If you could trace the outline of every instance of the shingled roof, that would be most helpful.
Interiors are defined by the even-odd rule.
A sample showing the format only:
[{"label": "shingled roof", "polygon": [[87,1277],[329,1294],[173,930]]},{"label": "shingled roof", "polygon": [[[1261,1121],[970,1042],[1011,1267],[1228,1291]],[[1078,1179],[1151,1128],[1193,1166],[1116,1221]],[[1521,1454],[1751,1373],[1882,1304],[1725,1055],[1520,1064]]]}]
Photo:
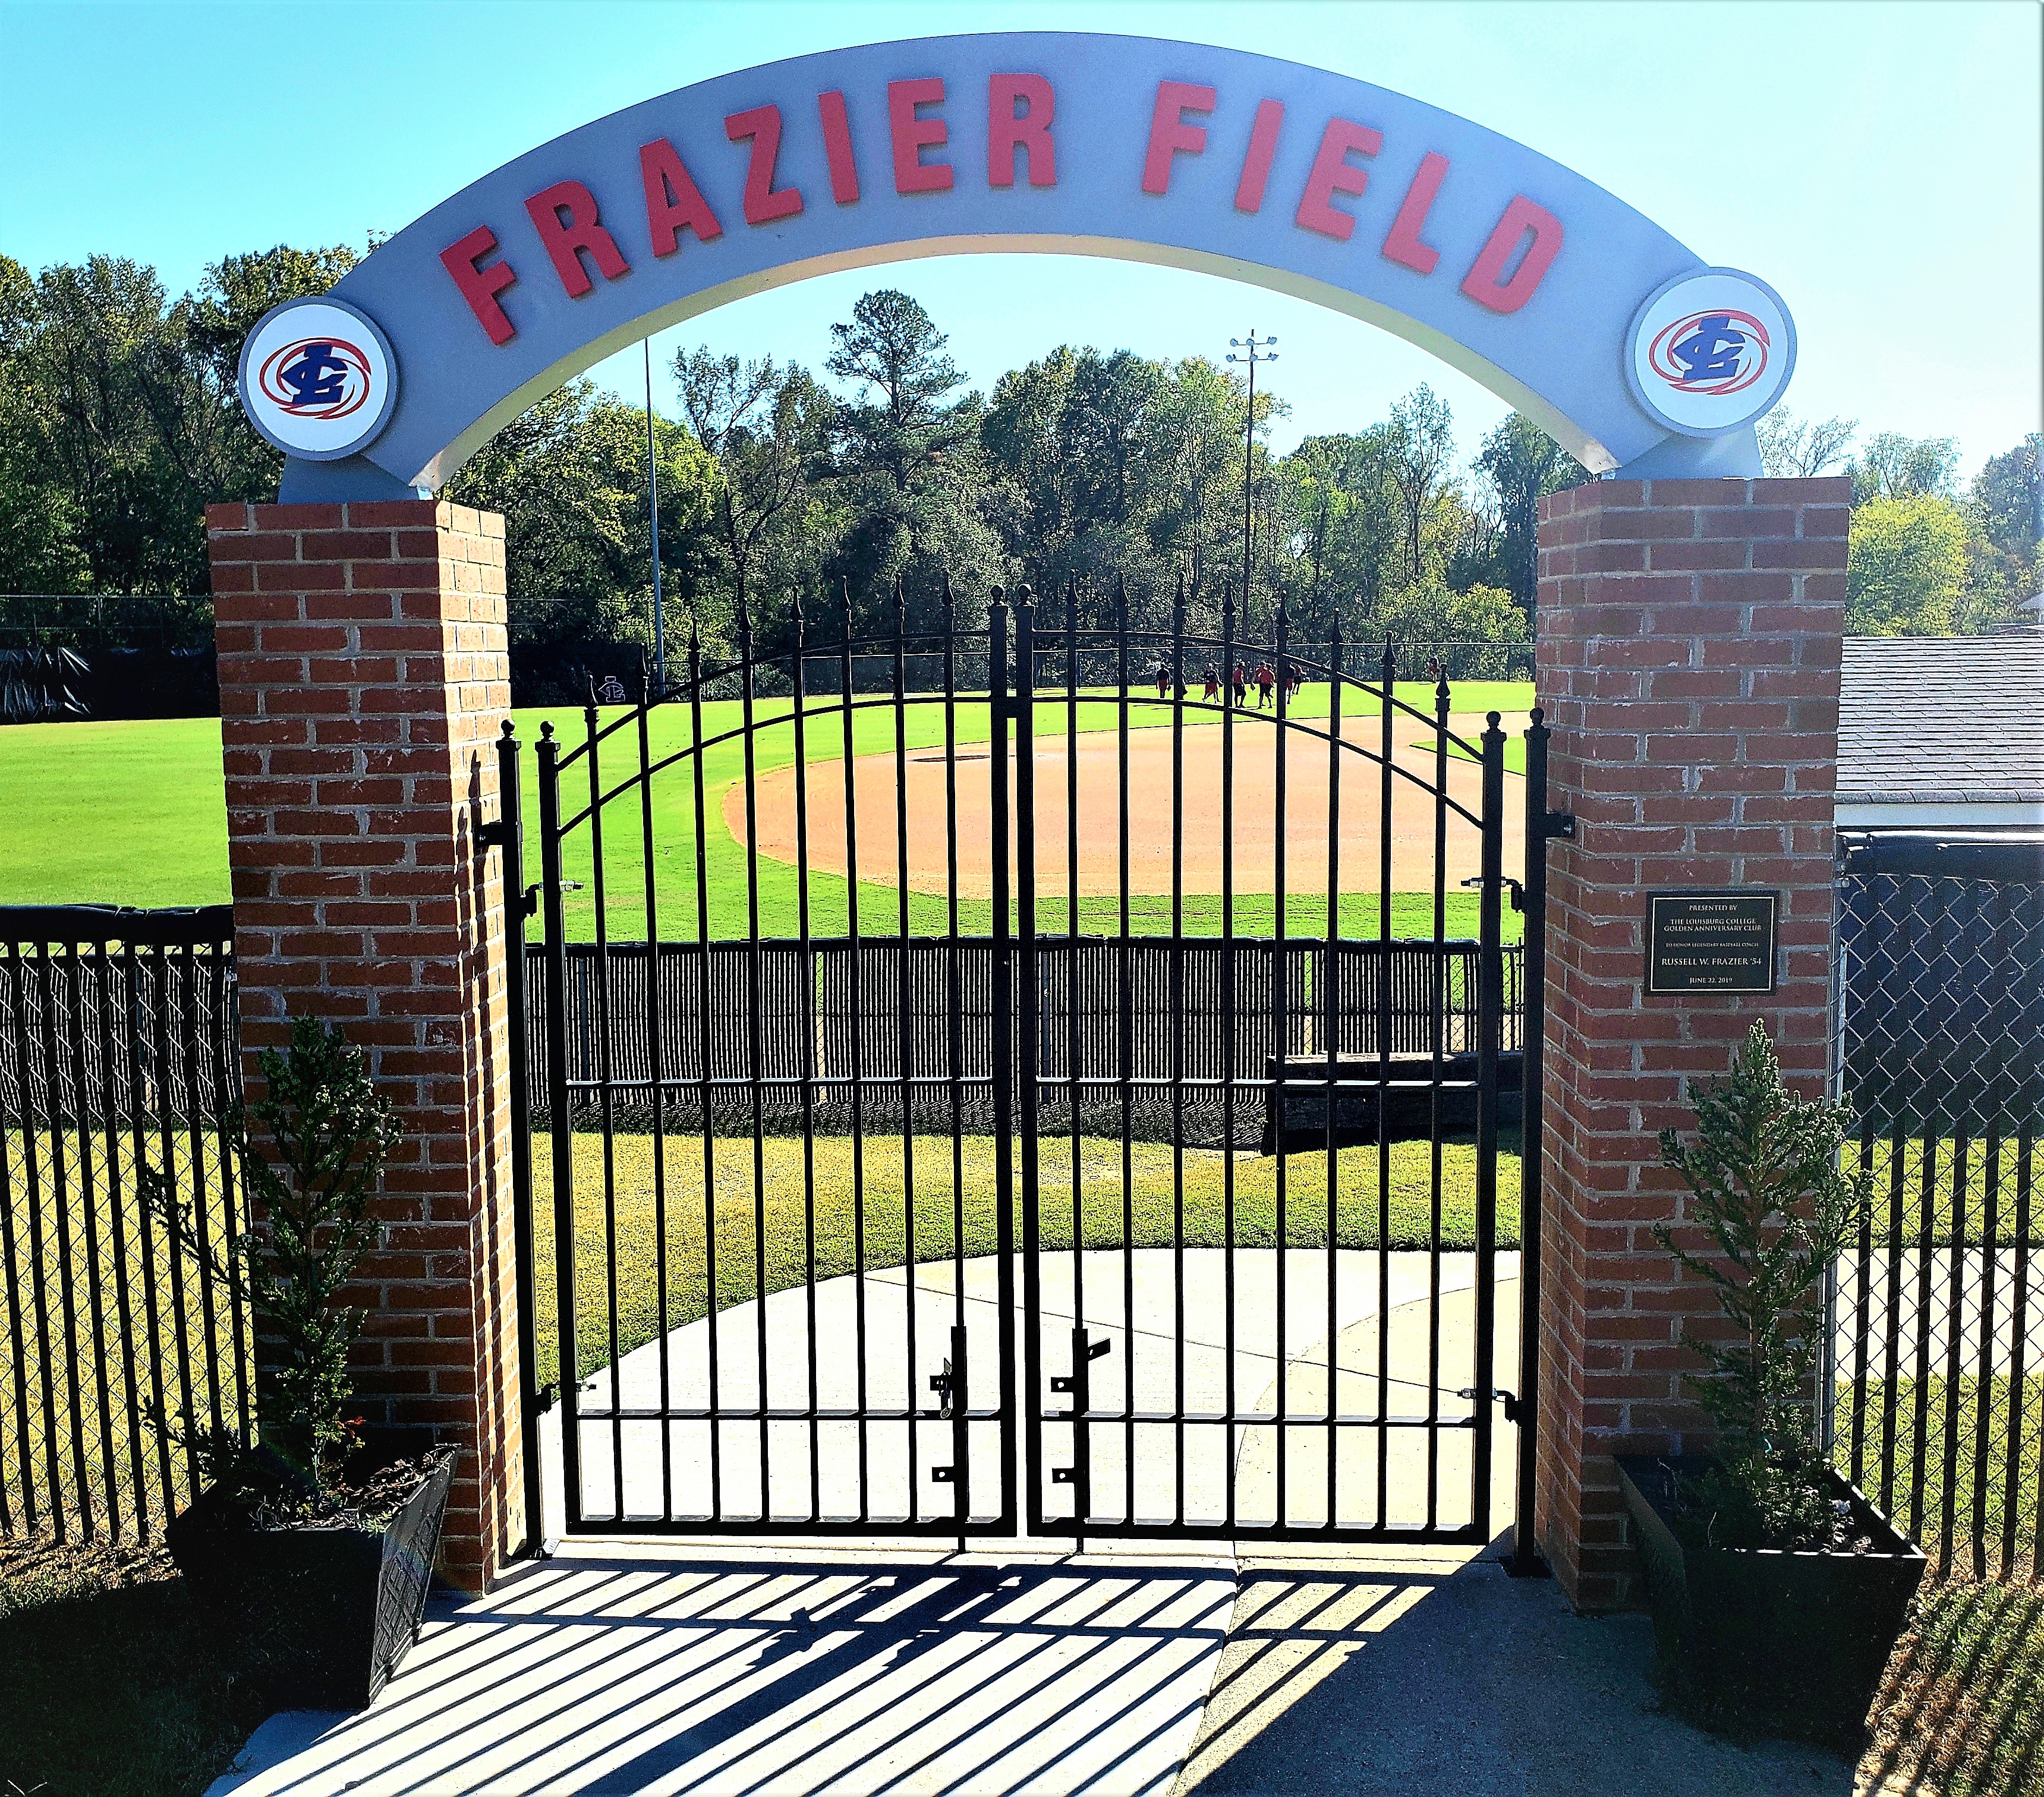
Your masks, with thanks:
[{"label": "shingled roof", "polygon": [[1864,803],[2008,803],[2044,801],[2044,631],[1983,637],[1858,637],[1845,641],[1841,700],[1838,796],[1841,801]]}]

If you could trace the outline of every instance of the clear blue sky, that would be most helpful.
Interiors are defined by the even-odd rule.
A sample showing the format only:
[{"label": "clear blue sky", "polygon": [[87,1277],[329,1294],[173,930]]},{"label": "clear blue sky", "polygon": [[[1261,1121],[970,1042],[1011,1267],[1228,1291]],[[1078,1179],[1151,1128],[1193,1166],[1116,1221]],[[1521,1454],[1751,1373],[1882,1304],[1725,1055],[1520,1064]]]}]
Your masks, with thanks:
[{"label": "clear blue sky", "polygon": [[[33,267],[106,251],[153,262],[175,293],[221,253],[289,243],[363,244],[516,153],[605,112],[717,72],[840,44],[958,30],[1066,27],[1169,36],[1256,49],[1341,71],[1441,105],[1527,143],[1613,190],[1710,260],[1750,268],[1776,285],[1797,315],[1801,351],[1787,404],[1800,415],[1858,417],[1864,428],[1958,437],[1967,470],[2040,426],[2044,183],[2040,183],[2040,8],[2030,0],[1713,4],[1589,0],[1586,3],[938,5],[517,4],[19,5],[0,0],[0,248]],[[1274,385],[1293,407],[1279,438],[1366,424],[1422,379],[1450,398],[1465,451],[1504,410],[1486,392],[1389,336],[1305,304],[1202,276],[1099,261],[989,257],[924,262],[816,280],[736,304],[666,334],[655,355],[687,341],[820,363],[830,326],[869,286],[897,284],[922,299],[978,385],[1064,340],[1173,356],[1218,351],[1251,324],[1281,339]],[[598,371],[619,391],[638,391],[636,351]]]}]

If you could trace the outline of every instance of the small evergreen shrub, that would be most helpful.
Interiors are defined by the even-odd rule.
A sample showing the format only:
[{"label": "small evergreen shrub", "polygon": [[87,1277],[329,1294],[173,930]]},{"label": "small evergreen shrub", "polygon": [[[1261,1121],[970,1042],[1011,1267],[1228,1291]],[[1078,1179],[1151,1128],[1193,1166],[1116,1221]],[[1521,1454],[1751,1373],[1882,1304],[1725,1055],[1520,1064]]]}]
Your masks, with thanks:
[{"label": "small evergreen shrub", "polygon": [[[202,1479],[250,1512],[340,1499],[343,1465],[359,1419],[351,1418],[351,1350],[363,1327],[363,1312],[340,1299],[381,1232],[367,1209],[380,1173],[398,1136],[395,1111],[375,1092],[360,1056],[338,1029],[303,1016],[294,1020],[289,1051],[260,1056],[264,1094],[251,1109],[268,1143],[259,1145],[240,1112],[230,1123],[233,1154],[265,1228],[242,1230],[207,1255],[209,1270],[250,1307],[266,1346],[256,1391],[259,1439],[309,1490],[283,1489],[232,1431],[209,1431],[193,1446]],[[138,1173],[145,1201],[188,1254],[201,1257],[200,1239],[169,1179],[147,1164]]]},{"label": "small evergreen shrub", "polygon": [[1689,1274],[1709,1282],[1732,1329],[1729,1339],[1685,1330],[1683,1341],[1708,1363],[1688,1384],[1717,1429],[1719,1469],[1703,1479],[1682,1481],[1683,1521],[1692,1538],[1719,1547],[1800,1549],[1851,1545],[1825,1477],[1811,1399],[1821,1318],[1815,1306],[1823,1276],[1852,1237],[1871,1201],[1868,1172],[1841,1173],[1839,1149],[1851,1131],[1850,1106],[1804,1100],[1786,1087],[1765,1027],[1755,1023],[1726,1079],[1712,1081],[1696,1103],[1696,1136],[1687,1143],[1672,1129],[1660,1132],[1661,1158],[1689,1188],[1688,1220],[1709,1234],[1711,1250],[1698,1253],[1680,1244],[1667,1226],[1655,1225],[1654,1237]]}]

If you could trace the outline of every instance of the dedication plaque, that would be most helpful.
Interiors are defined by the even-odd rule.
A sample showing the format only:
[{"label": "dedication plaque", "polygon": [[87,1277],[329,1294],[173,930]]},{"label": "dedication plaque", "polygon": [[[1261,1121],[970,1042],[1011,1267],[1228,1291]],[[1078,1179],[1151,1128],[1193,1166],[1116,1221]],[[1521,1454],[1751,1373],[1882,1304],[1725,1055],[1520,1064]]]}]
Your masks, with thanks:
[{"label": "dedication plaque", "polygon": [[1697,993],[1768,993],[1775,990],[1777,893],[1740,892],[1737,893],[1661,893],[1649,895],[1647,991],[1650,995]]}]

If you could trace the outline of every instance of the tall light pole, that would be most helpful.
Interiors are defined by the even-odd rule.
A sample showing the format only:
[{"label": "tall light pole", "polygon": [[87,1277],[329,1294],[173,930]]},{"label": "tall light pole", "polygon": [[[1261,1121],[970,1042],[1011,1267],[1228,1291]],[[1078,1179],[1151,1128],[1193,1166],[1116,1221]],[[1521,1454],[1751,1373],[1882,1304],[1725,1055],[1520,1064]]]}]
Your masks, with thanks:
[{"label": "tall light pole", "polygon": [[649,338],[641,340],[644,353],[647,428],[652,574],[655,678],[656,689],[664,691],[664,637],[662,573],[658,513],[657,460],[651,391]]},{"label": "tall light pole", "polygon": [[1247,366],[1247,398],[1245,428],[1244,490],[1244,539],[1242,616],[1247,627],[1251,586],[1254,414],[1256,367],[1260,363],[1277,359],[1274,335],[1258,340],[1252,327],[1245,340],[1230,340],[1231,351],[1239,350],[1241,354],[1229,353],[1227,362]]}]

